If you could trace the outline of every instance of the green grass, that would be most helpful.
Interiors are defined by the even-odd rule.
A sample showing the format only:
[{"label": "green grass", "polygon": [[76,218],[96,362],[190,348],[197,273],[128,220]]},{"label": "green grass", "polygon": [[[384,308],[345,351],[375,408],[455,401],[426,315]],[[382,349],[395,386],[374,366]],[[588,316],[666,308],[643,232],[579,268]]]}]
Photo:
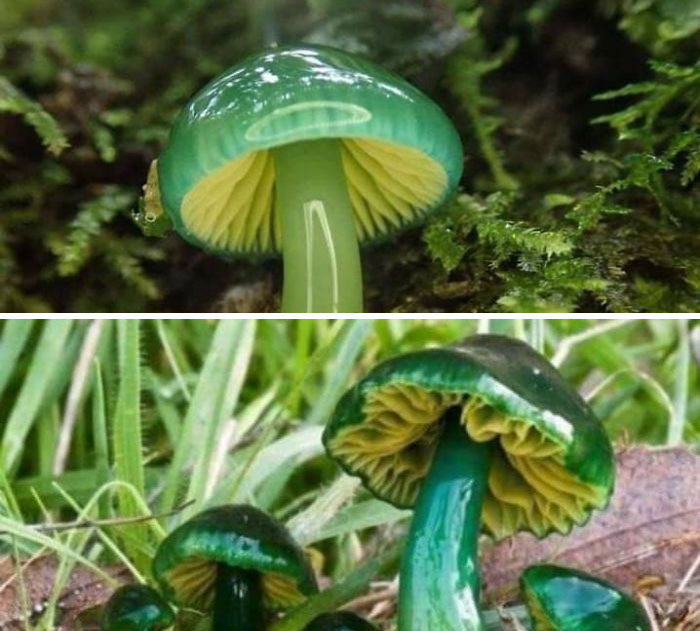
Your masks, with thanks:
[{"label": "green grass", "polygon": [[[265,320],[155,320],[107,321],[97,328],[84,321],[5,321],[0,328],[0,428],[3,467],[0,473],[0,554],[23,560],[39,552],[55,554],[60,561],[49,605],[42,617],[34,614],[26,628],[49,629],[61,620],[57,600],[76,563],[102,573],[108,564],[124,564],[137,580],[149,580],[149,561],[164,534],[188,516],[208,506],[225,502],[251,502],[283,519],[300,542],[324,554],[323,574],[333,580],[333,589],[273,628],[277,631],[289,631],[312,610],[336,606],[367,591],[369,580],[394,578],[400,543],[395,526],[408,515],[372,498],[324,456],[320,440],[322,428],[340,394],[373,363],[393,354],[432,345],[449,344],[480,329],[517,336],[541,349],[588,398],[613,438],[620,441],[700,446],[700,382],[697,341],[700,324],[691,320]],[[46,530],[35,525],[88,519],[109,521],[86,528]],[[60,437],[70,446],[60,467],[54,466]],[[115,525],[112,520],[149,517],[154,519]]]}]

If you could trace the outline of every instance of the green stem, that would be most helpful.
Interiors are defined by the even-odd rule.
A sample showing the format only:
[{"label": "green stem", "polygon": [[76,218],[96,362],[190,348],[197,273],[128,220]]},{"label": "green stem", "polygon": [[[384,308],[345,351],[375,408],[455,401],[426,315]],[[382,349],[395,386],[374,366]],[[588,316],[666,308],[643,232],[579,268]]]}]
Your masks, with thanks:
[{"label": "green stem", "polygon": [[443,631],[483,631],[484,627],[478,608],[480,581],[478,550],[482,506],[486,490],[492,454],[492,444],[472,442],[459,422],[459,408],[453,408],[446,413],[444,430],[434,456],[432,466],[424,482],[414,509],[414,514],[407,544],[402,560],[400,579],[398,631],[424,631],[428,629]]},{"label": "green stem", "polygon": [[282,310],[286,312],[319,313],[362,312],[362,283],[360,258],[351,205],[341,158],[339,140],[328,139],[288,144],[274,149],[277,199],[277,210],[282,222],[282,240],[284,263],[284,283]]},{"label": "green stem", "polygon": [[217,571],[212,627],[212,631],[264,631],[265,625],[262,588],[260,574],[255,571],[238,568],[234,568],[224,564],[219,564]]}]

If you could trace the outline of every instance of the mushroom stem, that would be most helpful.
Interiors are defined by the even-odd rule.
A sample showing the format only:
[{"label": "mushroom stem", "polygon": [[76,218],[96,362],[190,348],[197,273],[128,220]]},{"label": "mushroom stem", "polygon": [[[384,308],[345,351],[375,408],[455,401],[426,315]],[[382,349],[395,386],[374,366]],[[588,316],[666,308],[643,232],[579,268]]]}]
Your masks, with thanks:
[{"label": "mushroom stem", "polygon": [[276,212],[282,223],[282,244],[284,264],[284,284],[282,306],[283,312],[329,313],[362,311],[362,281],[359,248],[340,150],[340,142],[334,138],[288,144],[274,149],[276,177]]},{"label": "mushroom stem", "polygon": [[212,631],[264,631],[265,624],[261,578],[258,571],[232,567],[225,564],[219,564],[217,570],[212,626]]},{"label": "mushroom stem", "polygon": [[471,439],[460,423],[460,408],[450,408],[443,419],[445,426],[437,447],[430,470],[424,481],[415,506],[411,529],[401,563],[398,631],[424,631],[429,628],[443,631],[484,631],[478,607],[480,584],[478,549],[482,507],[486,491],[493,450],[493,442],[477,443]]}]

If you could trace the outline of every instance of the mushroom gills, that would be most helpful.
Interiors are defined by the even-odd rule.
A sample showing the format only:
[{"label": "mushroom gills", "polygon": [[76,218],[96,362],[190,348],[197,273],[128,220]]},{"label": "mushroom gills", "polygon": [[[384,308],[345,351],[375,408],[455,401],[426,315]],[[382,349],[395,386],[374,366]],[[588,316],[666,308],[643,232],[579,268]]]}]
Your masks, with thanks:
[{"label": "mushroom gills", "polygon": [[584,523],[591,507],[601,508],[606,502],[606,494],[595,486],[580,480],[566,468],[563,458],[564,448],[551,436],[546,435],[529,421],[507,415],[480,396],[449,391],[427,390],[411,384],[393,382],[367,392],[364,423],[343,428],[330,441],[331,448],[364,478],[368,487],[398,506],[409,507],[414,503],[432,461],[438,435],[435,422],[452,406],[461,407],[460,422],[471,439],[478,442],[496,441],[500,446],[494,455],[482,516],[485,528],[495,539],[502,539],[520,530],[529,530],[542,537],[552,530],[567,534],[573,525]]},{"label": "mushroom gills", "polygon": [[[190,603],[191,607],[201,611],[207,611],[211,609],[214,603],[214,599],[212,587],[217,578],[217,565],[208,560],[193,558],[176,566],[168,573],[167,578],[177,592],[181,594],[182,601]],[[302,603],[305,598],[292,578],[284,575],[271,572],[262,572],[261,576],[263,597],[267,607],[273,608],[293,606]]]},{"label": "mushroom gills", "polygon": [[551,619],[546,612],[539,600],[530,589],[522,589],[522,596],[532,622],[533,628],[537,631],[563,631],[561,628],[555,627]]},{"label": "mushroom gills", "polygon": [[299,590],[293,579],[287,576],[270,572],[267,572],[262,575],[262,580],[264,596],[266,601],[271,608],[278,607],[282,607],[287,608],[301,604],[306,598]]},{"label": "mushroom gills", "polygon": [[[272,150],[260,149],[228,161],[201,179],[183,198],[181,214],[185,227],[193,236],[217,250],[259,253],[280,251],[282,244],[282,221],[276,206],[276,168]],[[359,241],[371,240],[417,219],[425,210],[438,202],[447,182],[447,175],[440,163],[418,149],[376,139],[359,137],[338,139],[348,192],[352,206],[355,231]],[[310,147],[316,141],[306,141]]]}]

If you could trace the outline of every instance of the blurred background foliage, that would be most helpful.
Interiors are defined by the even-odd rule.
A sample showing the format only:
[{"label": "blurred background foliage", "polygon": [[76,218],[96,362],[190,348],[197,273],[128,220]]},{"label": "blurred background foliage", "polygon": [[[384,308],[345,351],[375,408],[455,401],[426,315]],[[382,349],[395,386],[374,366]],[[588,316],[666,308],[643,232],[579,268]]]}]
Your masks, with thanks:
[{"label": "blurred background foliage", "polygon": [[[230,502],[251,502],[285,521],[298,540],[322,553],[320,568],[325,586],[337,582],[356,595],[368,587],[352,571],[390,549],[407,514],[372,498],[325,456],[319,437],[340,395],[378,361],[401,352],[454,343],[480,330],[519,337],[542,351],[589,401],[617,444],[687,445],[700,452],[700,322],[684,320],[271,320],[14,320],[1,323],[0,342],[0,555],[53,553],[61,562],[52,596],[57,599],[76,564],[101,567],[118,563],[138,580],[149,580],[149,560],[163,534],[184,518],[209,505]],[[34,523],[162,515],[148,524],[49,531],[37,530]],[[61,622],[61,608],[46,606],[31,610],[31,625],[47,630]],[[188,507],[173,516],[161,516],[184,504]],[[392,566],[379,573],[392,580]]]},{"label": "blurred background foliage", "polygon": [[117,3],[87,0],[0,0],[0,309],[8,311],[276,310],[281,278],[280,263],[221,262],[170,236],[147,239],[133,220],[149,163],[165,144],[170,123],[187,98],[213,76],[268,42],[312,41],[341,47],[370,57],[414,81],[441,104],[459,128],[467,151],[463,193],[425,224],[365,253],[368,311],[700,311],[700,184],[700,8],[695,0],[538,0],[527,2],[468,0],[236,0],[127,0]]}]

